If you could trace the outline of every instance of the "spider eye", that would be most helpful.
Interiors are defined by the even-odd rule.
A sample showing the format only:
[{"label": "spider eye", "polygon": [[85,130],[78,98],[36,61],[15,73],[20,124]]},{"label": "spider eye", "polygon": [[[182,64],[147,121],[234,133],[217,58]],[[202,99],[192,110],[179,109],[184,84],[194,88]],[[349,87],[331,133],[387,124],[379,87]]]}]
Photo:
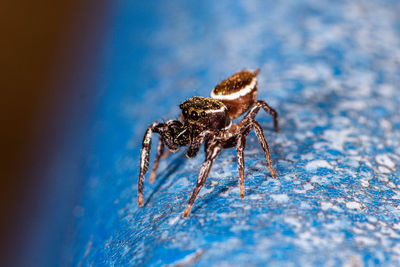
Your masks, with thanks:
[{"label": "spider eye", "polygon": [[179,106],[181,110],[183,108],[183,104],[181,104]]},{"label": "spider eye", "polygon": [[206,117],[206,112],[204,111],[202,111],[201,114],[202,117]]},{"label": "spider eye", "polygon": [[185,108],[186,109],[182,109],[184,110],[182,111],[184,116],[187,116],[188,112],[189,111]]},{"label": "spider eye", "polygon": [[191,116],[192,120],[197,120],[199,116],[198,115],[196,111],[192,111]]}]

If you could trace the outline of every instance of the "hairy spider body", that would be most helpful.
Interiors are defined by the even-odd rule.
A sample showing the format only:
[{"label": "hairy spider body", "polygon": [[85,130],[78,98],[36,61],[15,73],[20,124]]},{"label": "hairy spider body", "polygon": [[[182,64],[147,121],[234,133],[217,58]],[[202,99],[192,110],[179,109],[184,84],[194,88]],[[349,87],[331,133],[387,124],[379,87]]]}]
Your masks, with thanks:
[{"label": "hairy spider body", "polygon": [[213,89],[211,93],[211,97],[217,99],[221,101],[226,105],[229,110],[229,116],[233,119],[237,118],[244,113],[253,105],[257,98],[258,93],[256,76],[259,72],[258,69],[255,73],[248,71],[242,71],[238,72],[227,79],[221,82]]},{"label": "hairy spider body", "polygon": [[[274,118],[274,131],[279,132],[278,113],[266,103],[257,99],[257,75],[260,70],[254,71],[242,70],[221,82],[212,90],[211,97],[192,97],[180,104],[181,113],[178,120],[169,120],[165,123],[153,123],[147,130],[143,140],[140,161],[140,171],[138,183],[138,205],[143,206],[143,191],[144,175],[148,171],[152,132],[159,133],[157,153],[150,178],[150,183],[155,180],[159,160],[164,155],[164,145],[170,151],[175,152],[181,147],[188,146],[186,154],[189,158],[196,156],[203,141],[206,157],[201,167],[197,182],[183,215],[187,217],[199,192],[204,185],[211,169],[213,162],[223,148],[231,148],[236,147],[239,173],[240,196],[244,198],[244,150],[247,136],[253,128],[263,149],[268,168],[274,178],[277,178],[272,167],[268,145],[261,125],[254,119],[261,107]],[[235,124],[231,121],[248,112],[239,123]]]}]

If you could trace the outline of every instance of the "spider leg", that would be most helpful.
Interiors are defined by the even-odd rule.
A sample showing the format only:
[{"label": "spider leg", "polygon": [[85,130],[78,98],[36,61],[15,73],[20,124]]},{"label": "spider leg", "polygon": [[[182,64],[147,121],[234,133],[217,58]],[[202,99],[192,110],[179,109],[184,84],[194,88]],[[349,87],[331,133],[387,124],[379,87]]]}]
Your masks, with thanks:
[{"label": "spider leg", "polygon": [[266,112],[272,116],[274,121],[274,126],[275,132],[279,132],[278,114],[276,110],[271,107],[265,102],[261,100],[257,100],[249,112],[244,118],[243,121],[247,120],[249,121],[254,120],[255,117],[260,109],[261,108],[263,108],[265,112]]},{"label": "spider leg", "polygon": [[157,148],[157,153],[155,163],[152,171],[150,181],[154,181],[159,161],[162,155],[164,150],[165,145],[168,149],[168,150],[173,152],[177,151],[179,147],[188,145],[190,140],[189,141],[187,134],[187,130],[181,122],[177,120],[169,120],[165,123],[154,123],[149,126],[147,130],[143,139],[141,152],[140,159],[140,170],[138,182],[138,206],[143,206],[143,191],[144,177],[148,170],[149,165],[149,161],[151,146],[151,138],[153,132],[159,134],[159,142]]},{"label": "spider leg", "polygon": [[162,159],[169,157],[167,156],[171,153],[170,152],[169,150],[165,151],[161,156],[161,158],[164,158]]},{"label": "spider leg", "polygon": [[240,124],[239,134],[236,139],[236,143],[237,155],[239,174],[240,196],[242,199],[244,196],[244,151],[246,143],[246,138],[252,128],[254,128],[257,137],[264,151],[265,157],[267,164],[269,170],[274,178],[277,178],[276,174],[272,167],[269,148],[263,132],[262,128],[258,122],[254,120],[250,120],[249,118],[244,118]]},{"label": "spider leg", "polygon": [[244,196],[244,165],[245,167],[244,160],[244,151],[246,144],[246,138],[250,131],[252,127],[252,125],[251,121],[246,120],[245,122],[244,119],[240,125],[242,127],[239,129],[239,133],[240,132],[236,138],[236,143],[237,155],[239,174],[240,196],[242,199]]},{"label": "spider leg", "polygon": [[143,192],[144,176],[147,172],[149,164],[149,160],[151,147],[151,139],[153,131],[156,131],[162,127],[166,125],[165,124],[157,123],[153,123],[147,130],[144,137],[142,142],[142,146],[140,158],[140,170],[138,182],[138,206],[143,206]]},{"label": "spider leg", "polygon": [[268,144],[265,138],[262,127],[260,125],[257,121],[253,120],[252,119],[252,124],[254,128],[256,135],[264,151],[265,157],[267,164],[269,170],[273,178],[277,179],[276,173],[275,172],[272,167],[270,153],[269,149]]},{"label": "spider leg", "polygon": [[204,185],[207,179],[211,169],[213,162],[220,152],[222,148],[222,145],[216,142],[211,142],[211,143],[208,148],[206,154],[206,158],[201,167],[197,181],[197,183],[193,191],[187,206],[183,214],[184,219],[185,218],[187,217],[196,198],[201,189]]},{"label": "spider leg", "polygon": [[157,149],[157,154],[154,163],[151,173],[150,177],[149,182],[152,183],[155,181],[157,169],[158,167],[160,158],[163,156],[164,150],[164,143],[161,137],[160,137],[158,142]]},{"label": "spider leg", "polygon": [[236,150],[237,148],[237,155],[239,174],[240,193],[240,197],[243,198],[244,196],[244,152],[246,141],[246,136],[244,135],[240,135],[237,139]]}]

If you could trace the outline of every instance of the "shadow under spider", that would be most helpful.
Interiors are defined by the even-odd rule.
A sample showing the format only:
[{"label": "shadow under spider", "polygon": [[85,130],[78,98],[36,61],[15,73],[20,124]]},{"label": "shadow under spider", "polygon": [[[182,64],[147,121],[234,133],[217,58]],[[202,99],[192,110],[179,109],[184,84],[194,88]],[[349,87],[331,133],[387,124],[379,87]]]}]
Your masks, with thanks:
[{"label": "shadow under spider", "polygon": [[162,178],[155,180],[158,181],[158,182],[156,186],[147,199],[144,204],[144,206],[148,206],[147,205],[152,199],[155,194],[159,191],[161,187],[169,176],[175,172],[176,172],[179,167],[184,163],[186,158],[185,153],[181,152],[180,155],[176,156],[164,171],[163,173],[165,173],[162,177]]},{"label": "shadow under spider", "polygon": [[[218,189],[214,190],[208,194],[206,194],[204,199],[194,206],[192,210],[193,214],[199,209],[206,205],[213,200],[214,200],[219,197],[223,198],[223,197],[219,195],[229,190],[233,187],[238,187],[239,177],[239,176],[238,172],[236,177],[233,173],[232,178],[232,180],[220,186],[219,187]],[[270,175],[266,175],[264,179],[259,179],[259,181],[254,183],[253,182],[251,188],[247,188],[246,191],[244,199],[249,196],[253,194],[257,193],[257,188],[265,181],[269,179],[273,179],[274,178]],[[237,201],[239,201],[243,200],[238,194]],[[250,170],[259,169],[255,167],[254,167],[249,170],[250,172]]]}]

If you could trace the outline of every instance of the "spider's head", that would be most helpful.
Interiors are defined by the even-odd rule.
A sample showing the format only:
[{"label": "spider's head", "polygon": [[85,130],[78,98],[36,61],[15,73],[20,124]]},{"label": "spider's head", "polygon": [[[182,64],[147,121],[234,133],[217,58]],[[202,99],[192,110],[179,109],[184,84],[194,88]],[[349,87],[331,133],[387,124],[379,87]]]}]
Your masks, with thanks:
[{"label": "spider's head", "polygon": [[203,130],[207,129],[215,131],[225,130],[229,128],[231,124],[231,120],[229,117],[227,107],[220,101],[212,98],[204,97],[191,97],[182,103],[180,106],[182,113],[183,120],[185,125],[189,126],[196,126]]}]

